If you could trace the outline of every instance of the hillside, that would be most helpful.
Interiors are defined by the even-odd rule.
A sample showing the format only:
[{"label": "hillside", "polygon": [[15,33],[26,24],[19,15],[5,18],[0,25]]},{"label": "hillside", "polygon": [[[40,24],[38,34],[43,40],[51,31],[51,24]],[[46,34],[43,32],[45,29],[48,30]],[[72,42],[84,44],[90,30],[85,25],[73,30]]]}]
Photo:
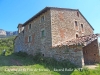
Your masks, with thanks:
[{"label": "hillside", "polygon": [[13,37],[4,38],[0,39],[0,52],[1,54],[4,49],[6,50],[6,55],[11,54],[13,51],[13,46],[14,48],[13,43],[15,36]]},{"label": "hillside", "polygon": [[0,29],[0,36],[6,36],[6,31],[5,31],[2,29]]},{"label": "hillside", "polygon": [[19,33],[16,31],[6,31],[2,29],[0,29],[0,38],[2,38],[10,36],[15,36]]}]

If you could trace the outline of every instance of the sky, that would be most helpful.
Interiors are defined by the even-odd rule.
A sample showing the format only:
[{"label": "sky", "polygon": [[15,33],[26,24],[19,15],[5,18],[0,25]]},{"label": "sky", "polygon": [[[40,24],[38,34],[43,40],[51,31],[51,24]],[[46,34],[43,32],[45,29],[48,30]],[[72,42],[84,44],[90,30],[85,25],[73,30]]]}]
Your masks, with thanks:
[{"label": "sky", "polygon": [[7,31],[13,31],[17,30],[17,27],[19,23],[23,23],[22,24],[33,16],[41,10],[47,6],[52,7],[68,8],[75,9],[79,9],[80,11],[92,26],[95,30],[94,29],[94,33],[100,33],[100,0],[0,0],[0,29],[3,29]]}]

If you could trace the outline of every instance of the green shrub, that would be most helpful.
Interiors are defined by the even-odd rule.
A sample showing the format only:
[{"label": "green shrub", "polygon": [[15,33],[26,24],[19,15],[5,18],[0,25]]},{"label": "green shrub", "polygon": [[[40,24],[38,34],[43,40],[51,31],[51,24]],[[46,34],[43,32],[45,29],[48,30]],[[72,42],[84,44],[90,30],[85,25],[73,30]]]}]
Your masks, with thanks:
[{"label": "green shrub", "polygon": [[27,57],[29,55],[25,52],[24,52],[18,51],[20,52],[13,53],[16,55],[22,57]]},{"label": "green shrub", "polygon": [[6,52],[5,55],[9,55],[13,53],[14,49],[14,43],[13,45],[14,41],[14,38],[16,37],[10,37],[8,38],[4,38],[0,39],[0,54],[2,54],[2,52],[5,48]]}]

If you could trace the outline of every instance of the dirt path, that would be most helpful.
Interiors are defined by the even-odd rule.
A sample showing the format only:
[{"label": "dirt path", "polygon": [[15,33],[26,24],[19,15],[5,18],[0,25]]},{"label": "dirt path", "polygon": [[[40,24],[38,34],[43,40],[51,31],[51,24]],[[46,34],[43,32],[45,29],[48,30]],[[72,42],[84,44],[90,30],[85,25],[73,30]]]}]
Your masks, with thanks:
[{"label": "dirt path", "polygon": [[89,69],[94,69],[99,66],[97,65],[87,65],[84,67],[87,67]]}]

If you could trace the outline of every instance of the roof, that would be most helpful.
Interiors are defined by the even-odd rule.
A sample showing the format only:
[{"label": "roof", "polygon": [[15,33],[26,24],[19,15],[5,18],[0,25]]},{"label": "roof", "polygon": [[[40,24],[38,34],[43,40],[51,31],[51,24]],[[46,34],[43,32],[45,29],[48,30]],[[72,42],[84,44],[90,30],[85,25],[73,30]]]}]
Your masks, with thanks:
[{"label": "roof", "polygon": [[24,26],[31,21],[42,14],[43,13],[47,11],[47,10],[54,9],[58,9],[67,10],[65,9],[69,10],[73,10],[76,11],[78,9],[74,9],[64,8],[52,7],[46,7],[43,9],[35,15],[25,22],[23,25]]},{"label": "roof", "polygon": [[18,29],[19,26],[23,26],[23,24],[19,23],[17,27]]},{"label": "roof", "polygon": [[35,15],[25,22],[23,25],[24,26],[34,19],[39,16],[43,13],[47,11],[47,10],[54,9],[66,10],[77,11],[80,13],[90,26],[93,30],[94,30],[94,29],[86,19],[81,13],[78,9],[74,9],[64,8],[52,7],[46,7],[43,9]]},{"label": "roof", "polygon": [[82,36],[75,39],[74,39],[67,41],[62,42],[55,45],[54,47],[60,46],[59,47],[66,45],[68,46],[75,45],[87,46],[89,44],[93,41],[97,39],[100,35],[100,34],[89,34],[91,35]]},{"label": "roof", "polygon": [[47,7],[45,7],[45,8],[32,17],[23,24],[23,26],[24,26],[37,17],[51,8]]}]

